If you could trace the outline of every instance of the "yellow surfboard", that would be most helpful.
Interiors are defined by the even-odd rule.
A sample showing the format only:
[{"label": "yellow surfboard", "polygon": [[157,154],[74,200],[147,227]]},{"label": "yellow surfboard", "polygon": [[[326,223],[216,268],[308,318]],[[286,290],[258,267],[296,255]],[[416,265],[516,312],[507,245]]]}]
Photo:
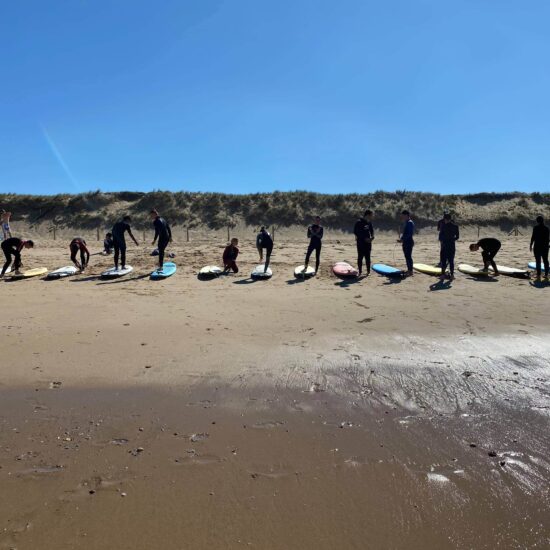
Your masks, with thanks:
[{"label": "yellow surfboard", "polygon": [[13,273],[11,277],[13,279],[20,279],[34,277],[47,274],[48,273],[48,269],[44,267],[40,268],[36,268],[24,271],[18,274]]},{"label": "yellow surfboard", "polygon": [[422,273],[435,276],[440,276],[441,274],[441,268],[434,266],[426,264],[418,263],[414,263],[413,266],[414,269],[419,272]]}]

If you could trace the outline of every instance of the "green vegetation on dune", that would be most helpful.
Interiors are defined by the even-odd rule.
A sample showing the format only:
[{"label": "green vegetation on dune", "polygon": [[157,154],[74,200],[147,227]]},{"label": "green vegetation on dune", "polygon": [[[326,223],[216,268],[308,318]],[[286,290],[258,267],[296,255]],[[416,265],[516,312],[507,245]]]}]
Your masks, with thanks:
[{"label": "green vegetation on dune", "polygon": [[367,208],[374,209],[378,228],[394,228],[400,211],[405,208],[409,209],[419,227],[432,226],[441,216],[444,209],[450,210],[462,225],[497,225],[505,229],[518,225],[529,225],[538,213],[550,218],[550,193],[482,193],[467,195],[440,195],[429,193],[403,191],[391,192],[378,191],[370,194],[340,194],[332,195],[301,191],[264,193],[241,195],[213,193],[153,191],[149,193],[133,192],[104,193],[96,191],[82,194],[42,196],[11,194],[0,194],[0,208],[13,211],[13,221],[21,220],[33,225],[44,223],[61,227],[107,227],[123,214],[129,213],[137,226],[149,223],[148,212],[154,206],[173,224],[194,227],[204,226],[214,229],[241,224],[256,226],[262,224],[283,227],[309,224],[313,214],[320,214],[326,227],[347,230],[352,229],[354,220]]}]

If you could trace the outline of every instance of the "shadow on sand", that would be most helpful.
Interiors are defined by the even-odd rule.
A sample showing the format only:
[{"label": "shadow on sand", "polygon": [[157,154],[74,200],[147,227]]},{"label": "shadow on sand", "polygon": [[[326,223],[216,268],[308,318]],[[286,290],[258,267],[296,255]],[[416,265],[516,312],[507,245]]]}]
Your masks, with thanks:
[{"label": "shadow on sand", "polygon": [[429,288],[430,291],[434,291],[447,290],[452,288],[452,286],[451,281],[445,280],[447,281],[437,281],[437,282],[430,285]]},{"label": "shadow on sand", "polygon": [[135,281],[150,277],[150,273],[146,274],[145,274],[127,278],[128,277],[121,277],[114,279],[102,279],[101,282],[98,282],[97,285],[116,284],[127,282]]}]

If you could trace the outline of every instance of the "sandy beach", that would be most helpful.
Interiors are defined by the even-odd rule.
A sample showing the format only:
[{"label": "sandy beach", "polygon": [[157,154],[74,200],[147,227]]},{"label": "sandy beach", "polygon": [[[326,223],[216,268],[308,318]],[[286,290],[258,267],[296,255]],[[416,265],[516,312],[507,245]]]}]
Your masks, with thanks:
[{"label": "sandy beach", "polygon": [[[327,233],[318,277],[305,281],[294,279],[293,268],[302,263],[307,242],[299,232],[282,234],[276,237],[272,280],[255,282],[247,277],[258,261],[252,229],[241,237],[240,273],[204,282],[196,277],[201,266],[220,263],[224,242],[205,235],[187,242],[179,234],[172,248],[179,271],[165,282],[148,280],[155,263],[150,245],[129,246],[128,261],[135,269],[127,278],[104,281],[98,275],[112,264],[109,257],[93,256],[86,273],[59,281],[29,280],[0,282],[1,321],[0,436],[0,548],[178,549],[183,548],[542,548],[550,545],[550,446],[549,287],[510,277],[481,280],[459,274],[449,287],[424,274],[396,282],[376,275],[350,282],[337,280],[330,271],[334,261],[357,261],[352,235]],[[68,241],[37,239],[37,249],[23,252],[24,268],[68,265]],[[504,242],[496,263],[524,268],[531,259],[526,237],[510,237],[487,229]],[[395,235],[378,234],[372,260],[405,266]],[[436,233],[422,232],[415,248],[415,262],[436,263],[438,252]],[[465,232],[457,250],[457,261],[480,266],[480,256],[466,249],[477,234]],[[93,253],[101,244],[86,234]]]}]

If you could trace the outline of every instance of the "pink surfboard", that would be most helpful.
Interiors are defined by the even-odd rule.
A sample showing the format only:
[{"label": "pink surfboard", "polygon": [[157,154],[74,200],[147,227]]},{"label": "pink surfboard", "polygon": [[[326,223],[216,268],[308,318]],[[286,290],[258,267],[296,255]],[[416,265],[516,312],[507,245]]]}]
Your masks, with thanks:
[{"label": "pink surfboard", "polygon": [[333,273],[338,277],[343,279],[354,278],[358,276],[358,271],[352,266],[346,262],[337,262],[333,267]]}]

